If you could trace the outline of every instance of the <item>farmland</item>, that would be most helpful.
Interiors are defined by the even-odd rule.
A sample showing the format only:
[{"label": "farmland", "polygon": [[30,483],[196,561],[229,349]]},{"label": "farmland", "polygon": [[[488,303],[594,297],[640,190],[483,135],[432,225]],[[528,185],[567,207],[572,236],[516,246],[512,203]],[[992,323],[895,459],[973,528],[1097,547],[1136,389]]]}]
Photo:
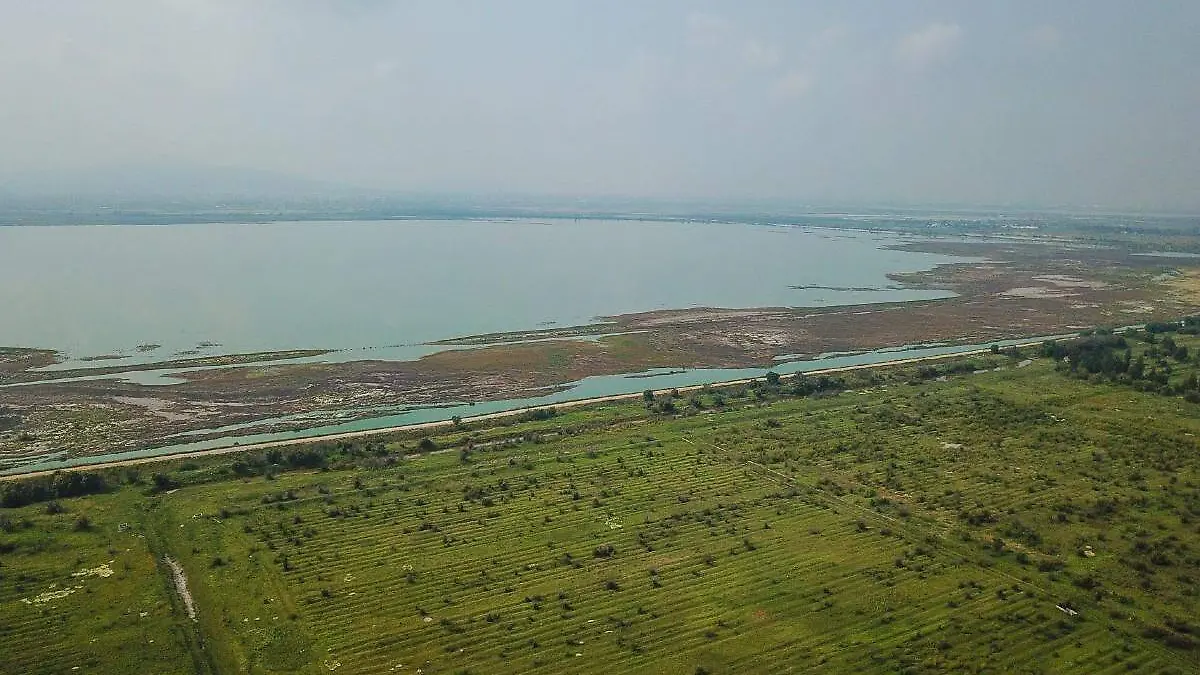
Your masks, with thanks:
[{"label": "farmland", "polygon": [[[499,426],[456,425],[433,437],[401,436],[113,469],[104,474],[108,492],[0,508],[0,670],[7,672],[345,672],[353,673],[762,672],[1195,672],[1200,666],[1196,568],[1200,560],[1200,415],[1194,392],[1198,339],[1177,334],[1168,349],[1144,334],[1102,344],[1117,357],[1063,361],[1030,350],[930,365],[882,368],[819,381],[787,380],[587,408]],[[197,617],[189,618],[164,556],[184,569]]]}]

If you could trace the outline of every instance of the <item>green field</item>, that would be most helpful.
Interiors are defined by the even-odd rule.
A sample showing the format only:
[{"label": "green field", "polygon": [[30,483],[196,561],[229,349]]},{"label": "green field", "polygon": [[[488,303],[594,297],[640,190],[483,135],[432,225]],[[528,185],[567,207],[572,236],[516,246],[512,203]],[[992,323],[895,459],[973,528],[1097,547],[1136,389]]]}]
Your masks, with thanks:
[{"label": "green field", "polygon": [[[0,672],[600,673],[887,672],[1099,673],[1200,671],[1200,452],[1200,404],[1185,400],[1196,361],[1130,337],[1156,385],[1098,374],[1075,376],[1049,358],[996,355],[924,369],[915,365],[847,375],[841,386],[803,397],[792,393],[789,380],[677,398],[671,416],[634,403],[588,408],[516,425],[452,429],[426,443],[400,436],[302,454],[289,450],[109,471],[108,493],[0,509]],[[171,584],[166,554],[183,564],[198,613],[191,622]],[[107,564],[112,576],[71,576]],[[1175,340],[1195,353],[1200,341],[1180,334]]]}]

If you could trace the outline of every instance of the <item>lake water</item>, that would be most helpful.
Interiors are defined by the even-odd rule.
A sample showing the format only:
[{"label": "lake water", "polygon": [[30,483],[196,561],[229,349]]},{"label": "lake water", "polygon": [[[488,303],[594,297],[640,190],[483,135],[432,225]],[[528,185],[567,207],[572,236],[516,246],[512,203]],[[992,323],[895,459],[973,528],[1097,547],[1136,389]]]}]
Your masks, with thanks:
[{"label": "lake water", "polygon": [[[88,363],[94,366],[163,360],[185,351],[206,354],[309,348],[349,350],[339,358],[414,357],[431,350],[421,343],[452,337],[590,323],[601,316],[660,309],[695,307],[808,307],[946,297],[946,292],[896,289],[886,273],[924,270],[956,258],[886,249],[897,237],[866,232],[712,223],[550,220],[546,221],[406,221],[134,226],[0,227],[0,345],[56,348],[73,359],[119,353],[126,359]],[[163,345],[152,352],[138,353],[141,344]]]}]

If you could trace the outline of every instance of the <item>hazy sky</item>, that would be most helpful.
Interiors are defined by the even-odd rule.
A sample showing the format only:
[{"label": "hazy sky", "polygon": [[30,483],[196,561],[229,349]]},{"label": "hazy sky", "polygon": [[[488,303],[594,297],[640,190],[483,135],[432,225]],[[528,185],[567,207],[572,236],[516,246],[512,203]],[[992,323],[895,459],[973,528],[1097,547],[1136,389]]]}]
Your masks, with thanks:
[{"label": "hazy sky", "polygon": [[697,2],[290,0],[0,0],[0,175],[102,165],[195,164],[247,167],[388,190],[843,200],[1100,205],[1175,208],[1200,208],[1200,1],[1113,1]]}]

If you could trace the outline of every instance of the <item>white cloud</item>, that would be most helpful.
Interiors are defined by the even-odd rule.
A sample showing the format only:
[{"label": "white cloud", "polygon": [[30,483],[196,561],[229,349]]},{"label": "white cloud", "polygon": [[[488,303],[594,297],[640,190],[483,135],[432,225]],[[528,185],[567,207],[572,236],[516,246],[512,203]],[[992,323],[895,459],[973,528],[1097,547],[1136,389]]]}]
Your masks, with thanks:
[{"label": "white cloud", "polygon": [[1025,33],[1023,42],[1027,45],[1034,48],[1047,51],[1055,49],[1061,45],[1062,39],[1062,33],[1054,26],[1046,24],[1042,24],[1032,28]]},{"label": "white cloud", "polygon": [[752,39],[746,42],[743,52],[743,58],[749,66],[757,68],[773,68],[779,65],[782,60],[782,52],[777,46],[760,42]]},{"label": "white cloud", "polygon": [[918,69],[927,67],[950,56],[956,49],[961,40],[962,30],[958,24],[936,22],[904,36],[897,45],[896,56],[901,62],[910,67]]},{"label": "white cloud", "polygon": [[688,42],[694,46],[705,47],[717,47],[726,44],[732,36],[734,26],[726,19],[716,15],[705,13],[693,13],[687,16],[687,30]]},{"label": "white cloud", "polygon": [[[100,165],[172,163],[251,167],[403,191],[495,191],[777,196],[962,201],[1119,201],[1200,207],[1200,141],[1191,112],[1200,104],[1200,70],[1174,66],[1200,62],[1200,45],[1186,29],[1200,19],[1200,1],[1150,11],[1132,3],[1107,3],[1064,19],[1031,0],[1007,0],[1014,22],[1000,21],[984,3],[878,3],[877,20],[864,21],[848,8],[813,2],[735,3],[612,3],[502,3],[397,2],[393,0],[58,0],[47,2],[0,1],[0,177]],[[1114,26],[1150,39],[1112,40]],[[929,4],[953,4],[949,14],[928,14]],[[802,150],[811,162],[792,160]]]},{"label": "white cloud", "polygon": [[847,38],[849,32],[845,26],[840,24],[826,27],[816,34],[808,43],[808,48],[814,52],[823,52],[839,45]]},{"label": "white cloud", "polygon": [[772,93],[778,98],[789,99],[798,98],[810,91],[815,81],[814,77],[810,73],[800,70],[793,70],[776,80]]},{"label": "white cloud", "polygon": [[389,78],[396,74],[399,69],[398,64],[393,60],[382,60],[374,63],[370,69],[372,77],[377,79],[384,80]]},{"label": "white cloud", "polygon": [[775,44],[761,40],[749,34],[738,25],[721,16],[704,13],[693,13],[687,16],[687,41],[691,46],[703,49],[732,67],[744,67],[756,69],[775,69],[783,60],[782,50]]}]

